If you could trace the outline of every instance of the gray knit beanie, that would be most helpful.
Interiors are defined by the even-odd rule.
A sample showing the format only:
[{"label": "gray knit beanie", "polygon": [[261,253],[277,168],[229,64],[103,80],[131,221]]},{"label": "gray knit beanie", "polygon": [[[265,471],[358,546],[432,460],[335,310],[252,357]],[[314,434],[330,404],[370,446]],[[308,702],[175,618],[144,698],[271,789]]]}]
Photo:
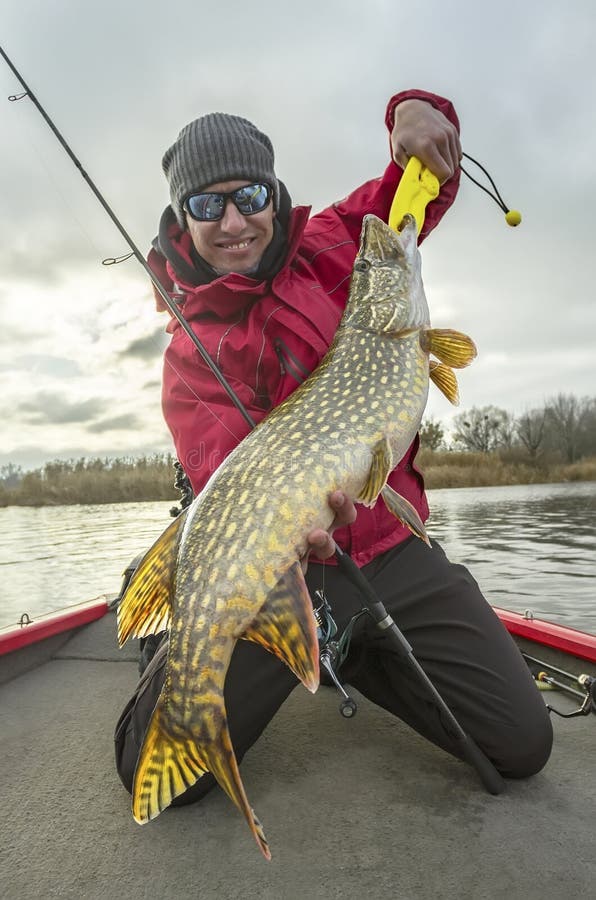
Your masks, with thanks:
[{"label": "gray knit beanie", "polygon": [[176,141],[166,152],[162,161],[162,166],[170,188],[171,204],[181,228],[187,228],[182,203],[189,194],[200,191],[215,183],[239,179],[265,181],[273,188],[275,209],[279,208],[279,186],[274,170],[274,152],[270,139],[248,120],[237,116],[223,113],[211,113],[195,120],[183,128]]}]

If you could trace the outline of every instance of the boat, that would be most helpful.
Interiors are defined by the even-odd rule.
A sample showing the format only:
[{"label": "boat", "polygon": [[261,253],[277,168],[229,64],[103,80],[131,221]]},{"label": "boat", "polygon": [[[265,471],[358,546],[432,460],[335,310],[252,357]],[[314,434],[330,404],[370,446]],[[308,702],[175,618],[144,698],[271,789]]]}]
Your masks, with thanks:
[{"label": "boat", "polygon": [[138,641],[118,649],[114,598],[103,597],[0,631],[0,695],[3,786],[2,895],[13,900],[47,897],[86,898],[269,898],[277,900],[344,898],[499,898],[584,899],[592,895],[596,876],[593,833],[596,807],[596,788],[592,770],[595,733],[596,636],[501,609],[497,611],[543,685],[545,702],[571,719],[552,712],[555,740],[552,758],[540,774],[528,780],[507,782],[505,793],[493,797],[482,786],[473,769],[436,748],[388,713],[362,700],[353,720],[338,714],[338,694],[324,686],[313,696],[297,688],[242,763],[243,778],[266,826],[274,857],[268,864],[256,850],[244,823],[221,790],[214,790],[199,804],[167,810],[155,821],[141,828],[131,817],[130,798],[117,778],[112,754],[115,721],[133,691],[138,675]]}]

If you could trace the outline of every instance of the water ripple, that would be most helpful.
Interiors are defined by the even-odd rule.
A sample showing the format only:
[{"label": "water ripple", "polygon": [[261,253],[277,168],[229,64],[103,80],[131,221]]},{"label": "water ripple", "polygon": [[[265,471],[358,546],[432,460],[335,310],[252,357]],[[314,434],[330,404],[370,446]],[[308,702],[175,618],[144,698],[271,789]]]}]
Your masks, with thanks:
[{"label": "water ripple", "polygon": [[516,486],[511,487],[429,491],[431,517],[428,524],[429,533],[441,543],[450,557],[467,565],[491,602],[521,612],[529,608],[536,614],[596,634],[596,483],[576,484]]},{"label": "water ripple", "polygon": [[105,593],[114,595],[120,588],[122,573],[133,557],[146,550],[169,522],[169,503],[160,502],[105,505],[29,508],[11,507],[0,509],[0,564],[3,576],[3,596],[0,611],[0,627],[17,622],[23,612],[27,612],[32,618]]},{"label": "water ripple", "polygon": [[[530,609],[537,615],[596,634],[596,483],[480,488],[429,491],[431,515],[428,525],[429,534],[443,545],[450,558],[468,566],[491,603],[521,612]],[[133,557],[145,551],[169,522],[169,502],[107,505],[0,509],[0,562],[3,584],[0,626],[15,623],[25,611],[32,617],[103,594],[118,593],[122,572]]]}]

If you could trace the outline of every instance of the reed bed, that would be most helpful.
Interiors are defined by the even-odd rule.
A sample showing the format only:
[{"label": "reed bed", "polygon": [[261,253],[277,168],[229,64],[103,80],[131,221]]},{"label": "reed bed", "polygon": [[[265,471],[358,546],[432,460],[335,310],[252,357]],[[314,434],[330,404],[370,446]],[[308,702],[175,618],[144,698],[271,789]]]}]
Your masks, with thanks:
[{"label": "reed bed", "polygon": [[[180,496],[174,485],[174,458],[169,455],[124,459],[83,459],[75,461],[55,461],[37,470],[25,473],[13,486],[0,484],[0,508],[12,505],[32,506],[157,501],[178,501]],[[416,465],[423,475],[427,489],[457,488],[542,483],[596,481],[596,457],[585,458],[572,464],[565,464],[556,456],[532,461],[518,449],[482,453],[466,451],[433,451],[424,448],[418,454]]]},{"label": "reed bed", "polygon": [[555,456],[533,461],[519,451],[509,450],[486,453],[463,451],[431,451],[423,448],[418,455],[416,463],[423,475],[427,489],[438,489],[542,483],[589,481],[596,480],[596,457],[586,458],[572,464],[565,464]]}]

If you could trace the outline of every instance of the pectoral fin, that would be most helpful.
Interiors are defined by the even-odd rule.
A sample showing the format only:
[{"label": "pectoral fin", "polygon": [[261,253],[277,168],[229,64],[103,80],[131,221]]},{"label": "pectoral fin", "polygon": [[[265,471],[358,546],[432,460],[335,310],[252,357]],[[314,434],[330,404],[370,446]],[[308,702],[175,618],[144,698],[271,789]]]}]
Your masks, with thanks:
[{"label": "pectoral fin", "polygon": [[411,503],[387,484],[380,492],[389,511],[415,534],[430,547],[430,542],[424,525],[418,513]]},{"label": "pectoral fin", "polygon": [[424,331],[421,336],[421,345],[426,351],[435,355],[439,360],[447,365],[457,368],[463,368],[470,364],[477,354],[477,350],[475,344],[466,334],[450,329],[435,329],[431,328]]},{"label": "pectoral fin", "polygon": [[457,379],[452,369],[444,364],[431,360],[430,362],[429,375],[434,384],[438,387],[451,403],[455,405],[459,405],[459,393]]},{"label": "pectoral fin", "polygon": [[145,555],[134,573],[123,597],[118,606],[118,639],[121,647],[129,637],[143,637],[168,629],[171,614],[173,579],[175,571],[179,541],[186,516],[183,512],[169,525]]},{"label": "pectoral fin", "polygon": [[368,506],[374,503],[386,482],[393,465],[391,448],[387,438],[383,437],[373,448],[372,453],[372,461],[367,480],[362,490],[356,500]]},{"label": "pectoral fin", "polygon": [[242,637],[257,643],[286,663],[300,681],[313,693],[317,690],[319,682],[319,649],[312,603],[300,564],[295,562],[268,595],[266,601],[253,621]]}]

